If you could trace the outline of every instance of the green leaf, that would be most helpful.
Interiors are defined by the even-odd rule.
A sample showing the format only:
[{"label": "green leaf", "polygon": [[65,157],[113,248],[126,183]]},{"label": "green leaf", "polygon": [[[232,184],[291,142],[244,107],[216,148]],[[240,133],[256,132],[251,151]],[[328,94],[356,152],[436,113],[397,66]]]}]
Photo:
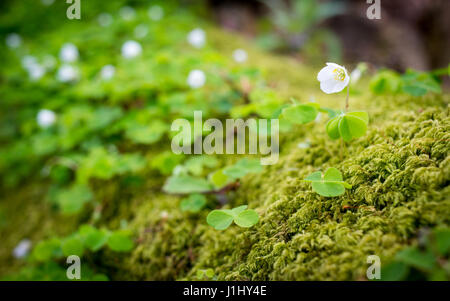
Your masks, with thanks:
[{"label": "green leaf", "polygon": [[250,209],[240,212],[234,219],[234,221],[238,226],[243,227],[250,227],[254,225],[258,222],[259,218],[257,212],[251,209]]},{"label": "green leaf", "polygon": [[369,120],[368,114],[365,112],[347,112],[349,113],[342,114],[329,120],[326,126],[326,130],[328,134],[331,139],[337,139],[340,137],[347,142],[354,138],[357,138],[362,136],[366,133]]},{"label": "green leaf", "polygon": [[165,132],[167,131],[167,126],[163,121],[156,120],[148,125],[141,125],[137,124],[131,127],[127,130],[125,134],[127,138],[137,143],[144,144],[151,144],[156,142],[160,140]]},{"label": "green leaf", "polygon": [[77,184],[65,189],[58,193],[56,198],[57,202],[61,208],[63,214],[73,214],[79,212],[82,208],[84,204],[93,199],[93,195],[90,189],[87,185]]},{"label": "green leaf", "polygon": [[243,177],[249,173],[255,173],[260,172],[263,168],[261,165],[259,160],[253,159],[249,159],[245,158],[238,161],[238,162],[231,166],[224,168],[223,172],[225,175],[235,179],[238,179]]},{"label": "green leaf", "polygon": [[300,104],[298,105],[294,105],[289,107],[282,110],[282,117],[293,123],[300,124],[305,124],[315,120],[317,116],[318,112],[318,109],[317,104]]},{"label": "green leaf", "polygon": [[206,197],[200,194],[192,194],[187,198],[183,199],[180,204],[181,210],[184,211],[194,212],[199,212],[205,205],[207,201]]},{"label": "green leaf", "polygon": [[428,271],[433,269],[435,265],[436,261],[434,256],[430,251],[423,252],[415,247],[409,247],[397,253],[395,257],[397,261],[400,261],[411,266],[415,267],[419,269]]},{"label": "green leaf", "polygon": [[74,235],[62,241],[61,247],[64,256],[76,255],[81,257],[84,251],[84,248],[82,240],[76,235]]},{"label": "green leaf", "polygon": [[105,245],[108,240],[108,232],[104,230],[99,230],[89,225],[82,225],[79,230],[79,234],[82,239],[85,246],[92,251],[96,251],[100,249]]},{"label": "green leaf", "polygon": [[348,119],[344,117],[341,117],[339,121],[338,127],[339,129],[339,133],[343,140],[347,142],[351,140],[352,139],[352,135],[350,130],[350,126],[348,122]]},{"label": "green leaf", "polygon": [[34,248],[32,254],[32,258],[40,262],[44,262],[47,261],[56,256],[61,252],[61,248],[60,246],[61,244],[59,240],[55,238],[56,239],[45,240],[38,243]]},{"label": "green leaf", "polygon": [[435,235],[437,249],[442,256],[449,254],[450,250],[450,229],[446,228],[439,228],[441,229],[437,229],[434,231]]},{"label": "green leaf", "polygon": [[213,278],[214,276],[214,270],[210,268],[206,270],[205,271],[205,275],[209,278]]},{"label": "green leaf", "polygon": [[381,281],[399,281],[404,280],[407,276],[409,272],[409,268],[405,263],[401,262],[392,262],[382,268],[381,273]]},{"label": "green leaf", "polygon": [[208,214],[207,219],[207,223],[213,227],[217,230],[223,230],[229,227],[233,221],[234,217],[234,216],[222,210],[213,210]]},{"label": "green leaf", "polygon": [[201,193],[206,192],[212,190],[211,184],[206,180],[201,178],[197,178],[186,175],[175,175],[170,177],[169,177],[163,188],[164,191],[168,193],[180,194],[193,193]]},{"label": "green leaf", "polygon": [[127,233],[119,230],[112,233],[109,237],[107,244],[110,249],[117,252],[127,252],[131,250],[134,246],[134,244]]},{"label": "green leaf", "polygon": [[323,196],[328,197],[332,197],[341,195],[345,192],[345,188],[349,189],[353,186],[343,181],[342,175],[338,169],[331,167],[323,174],[323,176],[321,172],[314,172],[307,177],[306,177],[304,181],[312,183],[312,189],[317,193]]},{"label": "green leaf", "polygon": [[249,206],[245,205],[241,205],[243,206],[236,207],[232,209],[231,210],[231,214],[235,217],[245,210]]},{"label": "green leaf", "polygon": [[347,122],[349,127],[350,133],[352,138],[357,138],[361,137],[366,133],[367,129],[367,125],[363,119],[358,118],[358,117],[347,114],[344,118]]},{"label": "green leaf", "polygon": [[339,127],[338,127],[339,125],[340,117],[335,117],[331,119],[330,119],[327,124],[326,126],[326,130],[330,138],[335,140],[336,139],[340,138]]},{"label": "green leaf", "polygon": [[231,178],[224,174],[223,169],[221,169],[209,175],[209,180],[213,185],[215,189],[220,189],[231,183],[235,181],[235,179]]}]

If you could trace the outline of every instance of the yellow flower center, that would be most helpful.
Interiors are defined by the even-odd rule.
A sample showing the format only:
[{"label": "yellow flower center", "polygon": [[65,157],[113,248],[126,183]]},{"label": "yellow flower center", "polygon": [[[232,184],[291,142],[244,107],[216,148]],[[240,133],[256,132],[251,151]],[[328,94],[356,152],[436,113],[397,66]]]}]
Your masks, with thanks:
[{"label": "yellow flower center", "polygon": [[344,81],[346,75],[345,74],[344,70],[339,68],[337,68],[333,70],[334,75],[334,79],[337,81]]}]

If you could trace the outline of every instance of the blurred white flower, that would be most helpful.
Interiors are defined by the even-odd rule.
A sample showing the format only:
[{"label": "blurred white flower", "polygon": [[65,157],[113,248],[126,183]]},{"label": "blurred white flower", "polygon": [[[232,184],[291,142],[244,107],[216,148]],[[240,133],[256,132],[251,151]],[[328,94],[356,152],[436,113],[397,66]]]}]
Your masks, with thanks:
[{"label": "blurred white flower", "polygon": [[197,48],[200,48],[204,46],[206,40],[206,36],[205,31],[199,28],[196,28],[189,33],[187,37],[188,42],[193,46]]},{"label": "blurred white flower", "polygon": [[242,49],[236,49],[233,53],[233,57],[236,62],[241,63],[245,62],[246,61],[248,56],[246,51]]},{"label": "blurred white flower", "polygon": [[188,85],[192,88],[198,88],[202,87],[205,83],[206,81],[206,77],[204,72],[200,70],[192,70],[189,74],[187,80]]},{"label": "blurred white flower", "polygon": [[29,55],[25,55],[21,60],[22,67],[28,70],[32,66],[38,64],[36,57]]},{"label": "blurred white flower", "polygon": [[134,19],[136,14],[135,9],[129,6],[125,6],[121,8],[120,7],[119,14],[123,20],[129,21]]},{"label": "blurred white flower", "polygon": [[62,47],[59,55],[61,60],[64,62],[70,63],[75,61],[78,60],[79,54],[77,47],[74,44],[70,43],[65,43]]},{"label": "blurred white flower", "polygon": [[43,109],[39,111],[37,115],[37,121],[38,125],[42,128],[46,128],[52,125],[53,125],[56,120],[56,114],[52,111],[47,109]]},{"label": "blurred white flower", "polygon": [[116,68],[112,65],[104,65],[106,66],[102,67],[100,74],[101,74],[101,78],[105,80],[108,80],[114,77]]},{"label": "blurred white flower", "polygon": [[131,40],[129,40],[124,43],[121,49],[122,55],[125,58],[130,59],[128,58],[133,58],[141,54],[142,52],[142,47],[138,42]]},{"label": "blurred white flower", "polygon": [[353,70],[350,75],[351,81],[353,83],[354,83],[358,82],[362,74],[361,70],[357,68]]},{"label": "blurred white flower", "polygon": [[113,20],[113,17],[108,13],[102,13],[98,16],[97,20],[100,26],[105,27],[107,27],[112,24]]},{"label": "blurred white flower", "polygon": [[328,94],[335,93],[342,91],[350,82],[350,78],[345,67],[338,65],[334,63],[327,63],[327,66],[320,70],[317,76],[317,78],[320,83],[320,87],[322,91]]},{"label": "blurred white flower", "polygon": [[154,21],[158,21],[162,19],[164,15],[164,12],[162,8],[158,5],[154,5],[149,8],[148,13],[149,18]]},{"label": "blurred white flower", "polygon": [[49,6],[53,4],[54,2],[54,0],[41,0],[41,3],[46,6]]},{"label": "blurred white flower", "polygon": [[160,213],[160,217],[163,219],[167,219],[169,217],[169,213],[165,210],[164,210]]},{"label": "blurred white flower", "polygon": [[16,33],[11,33],[6,36],[6,45],[10,48],[16,48],[20,47],[22,43],[22,39],[21,36]]},{"label": "blurred white flower", "polygon": [[23,258],[27,256],[31,248],[31,241],[28,239],[24,239],[20,241],[14,249],[13,252],[13,256],[18,259]]},{"label": "blurred white flower", "polygon": [[141,39],[145,37],[148,34],[149,30],[147,25],[145,24],[141,24],[137,26],[134,31],[134,36],[139,39]]},{"label": "blurred white flower", "polygon": [[42,65],[38,64],[32,64],[34,65],[30,65],[27,70],[30,78],[32,81],[40,79],[45,73],[45,69]]},{"label": "blurred white flower", "polygon": [[74,81],[78,79],[78,70],[74,67],[70,65],[64,64],[66,65],[62,65],[58,70],[57,75],[57,79],[61,82],[69,82]]}]

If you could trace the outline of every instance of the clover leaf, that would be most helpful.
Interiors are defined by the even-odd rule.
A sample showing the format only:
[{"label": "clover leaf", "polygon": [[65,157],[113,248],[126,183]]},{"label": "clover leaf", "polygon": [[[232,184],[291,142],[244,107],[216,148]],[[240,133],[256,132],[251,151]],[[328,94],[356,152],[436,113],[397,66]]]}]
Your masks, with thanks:
[{"label": "clover leaf", "polygon": [[328,134],[331,139],[337,139],[341,137],[344,141],[348,142],[354,138],[358,138],[363,136],[366,133],[369,120],[368,114],[365,112],[350,112],[343,114],[339,115],[329,120],[326,126],[326,130]]},{"label": "clover leaf", "polygon": [[292,106],[283,109],[281,116],[293,123],[298,124],[305,124],[315,120],[318,114],[320,106],[316,103],[309,103],[305,104],[296,104]]},{"label": "clover leaf", "polygon": [[205,205],[207,201],[206,197],[200,194],[192,194],[187,198],[185,198],[181,201],[180,206],[182,211],[186,211],[196,213],[194,212],[199,212]]},{"label": "clover leaf", "polygon": [[341,172],[337,169],[333,167],[329,167],[323,175],[320,171],[314,172],[307,177],[304,181],[311,182],[313,191],[323,196],[328,197],[332,197],[341,195],[345,192],[345,188],[350,189],[352,186],[344,181],[343,180]]},{"label": "clover leaf", "polygon": [[212,279],[214,276],[214,270],[210,268],[205,270],[203,269],[201,269],[196,271],[196,275],[198,279],[202,279],[207,278]]},{"label": "clover leaf", "polygon": [[129,251],[134,247],[134,243],[133,242],[130,238],[127,232],[126,232],[122,230],[118,230],[118,231],[113,232],[110,236],[107,242],[108,247],[112,250],[118,252],[125,252]]},{"label": "clover leaf", "polygon": [[72,214],[80,211],[85,203],[89,202],[93,198],[93,194],[90,189],[87,185],[79,184],[75,184],[68,188],[60,191],[57,196],[57,202],[61,208],[63,214]]},{"label": "clover leaf", "polygon": [[238,226],[247,228],[253,226],[259,221],[259,217],[255,210],[247,209],[247,205],[243,205],[230,210],[230,209],[213,210],[208,214],[207,219],[207,223],[213,227],[217,230],[223,230],[228,228],[231,224],[234,221]]},{"label": "clover leaf", "polygon": [[64,256],[68,256],[73,255],[82,256],[82,255],[84,251],[84,246],[82,241],[78,235],[74,235],[72,236],[67,238],[62,241],[61,246],[62,251],[64,255]]},{"label": "clover leaf", "polygon": [[210,174],[208,179],[213,185],[215,189],[220,189],[231,183],[235,181],[236,180],[224,174],[224,169],[220,169]]},{"label": "clover leaf", "polygon": [[210,191],[212,188],[211,184],[206,180],[202,178],[198,178],[187,175],[176,175],[169,177],[163,188],[164,192],[176,194],[177,193],[181,194],[194,193],[200,193]]},{"label": "clover leaf", "polygon": [[241,178],[248,174],[249,173],[255,173],[260,172],[263,168],[261,165],[259,160],[253,159],[249,159],[245,158],[240,160],[236,163],[223,169],[223,174],[232,178],[236,179]]},{"label": "clover leaf", "polygon": [[85,246],[90,250],[95,252],[104,246],[108,240],[108,232],[104,230],[100,230],[93,227],[93,226],[88,225],[85,225],[81,226],[78,232]]}]

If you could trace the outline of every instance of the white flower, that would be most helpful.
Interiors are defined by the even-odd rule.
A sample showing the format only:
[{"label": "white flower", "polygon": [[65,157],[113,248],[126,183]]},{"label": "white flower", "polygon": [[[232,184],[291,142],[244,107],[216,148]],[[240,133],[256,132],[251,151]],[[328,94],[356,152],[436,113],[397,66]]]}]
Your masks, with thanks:
[{"label": "white flower", "polygon": [[79,55],[77,47],[73,44],[71,43],[67,43],[62,46],[62,47],[59,54],[61,61],[69,63],[74,62],[78,59]]},{"label": "white flower", "polygon": [[130,7],[131,6],[126,6],[121,8],[120,7],[119,13],[122,19],[127,20],[125,21],[129,21],[133,19],[134,19],[136,14],[134,8]]},{"label": "white flower", "polygon": [[101,73],[101,78],[105,80],[108,80],[114,77],[115,73],[115,67],[112,65],[105,65],[101,70],[100,75]]},{"label": "white flower", "polygon": [[113,20],[113,17],[108,13],[102,13],[98,16],[97,20],[100,26],[105,27],[107,27],[112,24]]},{"label": "white flower", "polygon": [[204,30],[200,29],[201,28],[196,28],[189,33],[187,37],[188,42],[193,46],[197,48],[200,48],[204,46],[206,40],[206,36]]},{"label": "white flower", "polygon": [[57,78],[58,80],[62,82],[69,82],[74,81],[78,79],[78,70],[72,66],[70,65],[63,65],[58,69]]},{"label": "white flower", "polygon": [[18,259],[23,258],[27,256],[31,247],[31,241],[28,239],[22,239],[14,249],[13,252],[13,256]]},{"label": "white flower", "polygon": [[123,57],[129,59],[129,58],[133,58],[141,54],[142,52],[142,47],[138,42],[131,40],[129,40],[124,43],[121,50],[122,54]]},{"label": "white flower", "polygon": [[341,66],[334,63],[327,63],[327,66],[325,67],[318,73],[317,78],[320,83],[320,87],[322,91],[328,94],[340,92],[349,84],[350,78],[345,68]]},{"label": "white flower", "polygon": [[6,45],[10,48],[17,48],[21,46],[22,42],[22,40],[21,36],[16,33],[11,33],[7,35],[6,40]]},{"label": "white flower", "polygon": [[56,114],[52,111],[47,109],[43,109],[39,111],[37,115],[37,121],[38,125],[42,128],[46,128],[52,125],[56,120]]},{"label": "white flower", "polygon": [[34,64],[30,66],[29,66],[27,70],[29,75],[30,79],[35,80],[37,80],[41,78],[45,73],[45,69],[42,65],[38,64]]},{"label": "white flower", "polygon": [[145,24],[141,24],[137,26],[134,31],[134,34],[136,38],[141,39],[145,37],[148,34],[149,30],[147,25]]},{"label": "white flower", "polygon": [[156,5],[154,5],[149,8],[148,13],[149,18],[154,21],[158,21],[162,19],[164,15],[164,11],[163,10],[160,6]]},{"label": "white flower", "polygon": [[353,83],[357,83],[359,80],[362,74],[361,70],[357,68],[353,70],[350,75],[351,81]]},{"label": "white flower", "polygon": [[199,70],[192,70],[189,74],[187,80],[188,85],[192,88],[198,88],[202,87],[205,83],[206,79],[205,73],[203,71]]},{"label": "white flower", "polygon": [[236,49],[233,53],[233,57],[236,62],[241,63],[245,62],[246,61],[248,56],[246,51],[242,49]]},{"label": "white flower", "polygon": [[25,55],[21,60],[22,67],[28,70],[30,68],[34,65],[38,64],[36,57],[29,55]]}]

